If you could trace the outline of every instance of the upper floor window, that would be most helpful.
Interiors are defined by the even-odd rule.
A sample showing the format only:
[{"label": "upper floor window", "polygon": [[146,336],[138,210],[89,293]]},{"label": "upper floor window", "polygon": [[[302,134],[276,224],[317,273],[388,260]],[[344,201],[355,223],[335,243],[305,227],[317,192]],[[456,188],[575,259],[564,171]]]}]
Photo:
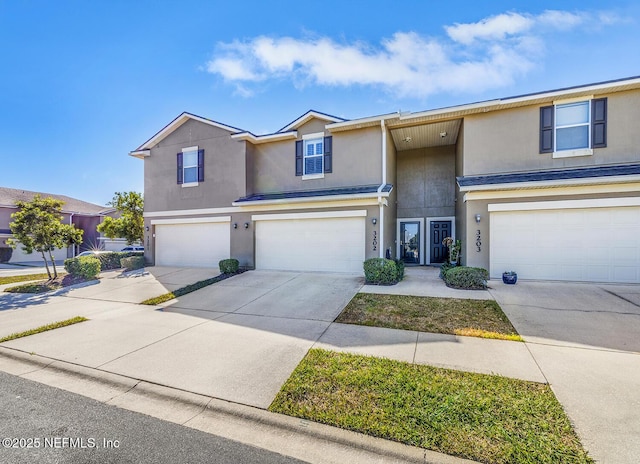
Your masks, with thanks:
[{"label": "upper floor window", "polygon": [[554,157],[580,156],[593,154],[593,148],[599,148],[606,147],[606,128],[607,98],[589,100],[564,102],[558,102],[553,106],[541,107],[540,112],[540,153],[553,153]]},{"label": "upper floor window", "polygon": [[325,173],[332,173],[332,136],[326,136],[322,133],[308,134],[304,135],[302,140],[295,141],[295,172],[296,176],[302,176],[302,180],[323,178]]},{"label": "upper floor window", "polygon": [[304,140],[304,175],[322,174],[324,172],[323,167],[323,160],[324,156],[323,141],[322,137],[317,139]]},{"label": "upper floor window", "polygon": [[199,182],[204,182],[204,150],[195,146],[182,149],[180,153],[177,154],[177,183],[182,185],[184,187],[193,186],[197,186]]}]

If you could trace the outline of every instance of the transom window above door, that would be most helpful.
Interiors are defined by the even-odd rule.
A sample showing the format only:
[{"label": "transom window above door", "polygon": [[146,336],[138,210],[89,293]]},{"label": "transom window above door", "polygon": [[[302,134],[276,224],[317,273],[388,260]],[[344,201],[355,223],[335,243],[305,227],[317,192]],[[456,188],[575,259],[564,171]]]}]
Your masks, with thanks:
[{"label": "transom window above door", "polygon": [[323,163],[324,153],[323,142],[323,138],[304,140],[304,175],[321,174],[324,172]]}]

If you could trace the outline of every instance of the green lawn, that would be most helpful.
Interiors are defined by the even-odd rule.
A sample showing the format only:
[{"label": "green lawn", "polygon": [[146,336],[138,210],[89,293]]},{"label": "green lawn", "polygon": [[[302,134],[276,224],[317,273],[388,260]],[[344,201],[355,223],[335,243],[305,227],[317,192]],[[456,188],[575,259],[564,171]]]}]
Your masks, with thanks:
[{"label": "green lawn", "polygon": [[[191,284],[173,291],[146,300],[140,303],[146,305],[157,305],[200,289],[230,277],[237,274],[223,274]],[[237,273],[241,273],[245,271],[240,271]]]},{"label": "green lawn", "polygon": [[55,329],[86,321],[89,319],[79,316],[75,317],[67,320],[56,322],[25,331],[13,334],[0,338],[0,343],[20,338]]},{"label": "green lawn", "polygon": [[548,385],[496,376],[463,372],[405,363],[391,360],[312,349],[297,367],[269,407],[272,411],[323,423],[486,463],[550,463],[591,463],[561,406]]},{"label": "green lawn", "polygon": [[522,341],[522,339],[497,303],[492,300],[480,300],[408,296],[359,293],[350,302],[336,320],[336,322],[428,332]]},{"label": "green lawn", "polygon": [[[70,274],[59,274],[57,278],[52,280],[43,280],[26,284],[8,288],[3,291],[13,293],[31,293],[35,294],[44,293],[72,285],[89,281],[81,276],[74,276]],[[48,277],[45,273],[45,278]]]},{"label": "green lawn", "polygon": [[0,277],[0,285],[29,281],[48,279],[48,274],[43,273],[41,274],[36,274],[20,275],[14,276]]}]

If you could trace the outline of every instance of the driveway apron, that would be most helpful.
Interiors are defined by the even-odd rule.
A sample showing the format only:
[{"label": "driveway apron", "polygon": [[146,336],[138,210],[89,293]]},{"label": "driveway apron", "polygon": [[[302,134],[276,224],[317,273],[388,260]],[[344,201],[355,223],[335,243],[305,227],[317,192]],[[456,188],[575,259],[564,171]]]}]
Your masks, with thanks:
[{"label": "driveway apron", "polygon": [[586,448],[597,461],[609,464],[638,462],[640,455],[640,360],[640,288],[633,286],[563,283],[525,282],[520,281],[514,286],[495,283],[491,292],[524,339],[529,350],[574,424]]}]

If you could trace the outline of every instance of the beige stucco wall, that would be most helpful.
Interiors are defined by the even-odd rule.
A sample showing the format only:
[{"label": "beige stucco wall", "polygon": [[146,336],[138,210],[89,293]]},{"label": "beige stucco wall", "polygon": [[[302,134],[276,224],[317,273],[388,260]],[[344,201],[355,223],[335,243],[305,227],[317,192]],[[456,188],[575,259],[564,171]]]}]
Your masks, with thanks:
[{"label": "beige stucco wall", "polygon": [[397,156],[397,188],[398,202],[397,215],[402,218],[423,217],[446,217],[455,215],[455,164],[456,154],[454,145],[449,146],[400,151]]},{"label": "beige stucco wall", "polygon": [[465,117],[464,143],[465,157],[464,173],[465,176],[536,170],[555,169],[635,162],[640,161],[640,132],[636,128],[640,115],[640,90],[604,95],[608,98],[607,147],[594,150],[594,155],[568,158],[553,158],[551,153],[539,154],[539,107],[553,104],[551,102],[514,109],[473,115]]},{"label": "beige stucco wall", "polygon": [[[228,131],[194,120],[189,120],[151,149],[151,155],[144,159],[145,212],[206,208],[230,206],[232,202],[246,194],[245,142],[232,139]],[[195,145],[205,150],[205,158],[204,162],[205,180],[195,187],[184,187],[178,184],[176,178],[177,167],[176,156],[182,149]]]},{"label": "beige stucco wall", "polygon": [[333,135],[332,173],[326,173],[322,179],[303,180],[301,176],[295,176],[295,141],[291,140],[255,145],[253,158],[254,184],[254,193],[272,193],[286,191],[314,190],[377,184],[381,183],[381,130],[377,127],[332,134],[323,130],[326,123],[312,120],[298,129],[298,140],[304,135],[310,133],[324,132],[326,136]]}]

